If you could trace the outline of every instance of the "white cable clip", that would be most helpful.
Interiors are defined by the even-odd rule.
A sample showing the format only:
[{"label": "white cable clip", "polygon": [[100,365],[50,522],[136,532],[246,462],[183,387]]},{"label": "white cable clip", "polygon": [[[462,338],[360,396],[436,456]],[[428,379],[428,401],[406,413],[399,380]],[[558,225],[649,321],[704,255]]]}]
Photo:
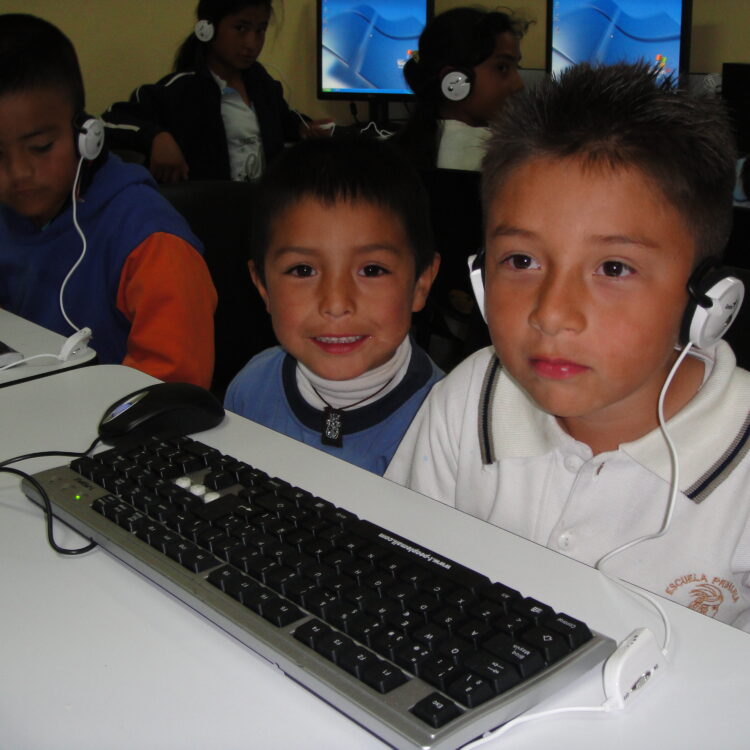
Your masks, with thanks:
[{"label": "white cable clip", "polygon": [[66,339],[61,348],[58,358],[61,361],[67,361],[86,350],[88,344],[92,336],[92,331],[89,327],[84,327]]},{"label": "white cable clip", "polygon": [[615,710],[621,710],[632,704],[632,698],[657,676],[663,672],[666,662],[663,654],[652,631],[647,628],[638,628],[629,635],[608,658],[604,666],[603,676],[606,705]]}]

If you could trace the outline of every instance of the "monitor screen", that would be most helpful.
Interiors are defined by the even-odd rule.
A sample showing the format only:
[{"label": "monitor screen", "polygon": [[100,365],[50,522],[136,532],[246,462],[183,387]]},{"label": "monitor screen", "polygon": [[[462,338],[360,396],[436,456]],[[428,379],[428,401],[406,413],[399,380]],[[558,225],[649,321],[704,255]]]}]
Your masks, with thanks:
[{"label": "monitor screen", "polygon": [[688,71],[691,21],[691,0],[548,0],[548,70],[553,74],[558,74],[566,68],[576,63],[607,64],[645,60],[662,69],[665,75],[674,74],[675,81]]},{"label": "monitor screen", "polygon": [[379,96],[395,99],[408,98],[413,94],[403,78],[403,66],[413,51],[417,49],[419,37],[427,20],[433,16],[433,0],[318,0],[318,97],[322,99],[341,99],[364,100]]}]

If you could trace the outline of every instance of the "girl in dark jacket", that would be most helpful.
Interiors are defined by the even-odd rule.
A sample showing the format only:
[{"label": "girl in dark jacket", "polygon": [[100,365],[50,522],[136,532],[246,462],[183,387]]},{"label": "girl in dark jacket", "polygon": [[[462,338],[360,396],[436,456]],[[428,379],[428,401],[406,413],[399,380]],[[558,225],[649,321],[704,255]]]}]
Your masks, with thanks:
[{"label": "girl in dark jacket", "polygon": [[154,84],[139,86],[127,102],[114,103],[104,115],[109,146],[116,150],[139,152],[159,183],[170,183],[188,179],[215,179],[256,180],[266,165],[289,141],[326,132],[318,127],[326,121],[312,122],[290,108],[284,99],[281,84],[272,78],[257,60],[264,45],[266,31],[272,15],[272,0],[200,0],[197,7],[197,22],[193,31],[177,51],[173,73]]}]

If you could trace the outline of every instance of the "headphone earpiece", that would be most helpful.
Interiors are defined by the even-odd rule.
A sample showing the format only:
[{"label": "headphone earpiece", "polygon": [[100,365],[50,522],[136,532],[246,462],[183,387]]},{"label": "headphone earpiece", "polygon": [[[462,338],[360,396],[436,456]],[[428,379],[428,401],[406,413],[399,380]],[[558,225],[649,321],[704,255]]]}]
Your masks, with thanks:
[{"label": "headphone earpiece", "polygon": [[105,130],[102,120],[82,112],[74,119],[73,126],[75,134],[75,143],[78,156],[92,162],[101,154],[104,146]]},{"label": "headphone earpiece", "polygon": [[471,255],[468,259],[468,264],[470,275],[470,280],[475,299],[483,319],[487,322],[485,307],[484,278],[484,266],[485,254],[484,250],[480,250],[477,254]]},{"label": "headphone earpiece", "polygon": [[196,22],[194,29],[194,32],[199,41],[206,43],[212,40],[214,36],[214,24],[209,20],[205,19],[201,19]]},{"label": "headphone earpiece", "polygon": [[441,81],[441,91],[444,97],[450,101],[457,102],[462,101],[470,95],[472,86],[472,75],[471,71],[456,69],[450,71],[444,75]]},{"label": "headphone earpiece", "polygon": [[687,285],[689,300],[682,320],[680,332],[680,344],[684,346],[689,342],[700,348],[710,348],[721,339],[734,321],[739,312],[744,296],[744,283],[732,273],[732,269],[724,266],[715,258],[709,258],[704,261],[693,271]]}]

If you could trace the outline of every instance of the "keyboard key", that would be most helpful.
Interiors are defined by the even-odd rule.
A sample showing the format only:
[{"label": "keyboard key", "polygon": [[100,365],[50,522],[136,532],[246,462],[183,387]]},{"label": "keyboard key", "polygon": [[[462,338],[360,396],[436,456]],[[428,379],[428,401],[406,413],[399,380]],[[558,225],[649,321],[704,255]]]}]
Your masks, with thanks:
[{"label": "keyboard key", "polygon": [[332,632],[332,629],[324,623],[316,619],[312,619],[307,622],[297,627],[293,634],[296,639],[304,643],[314,649],[319,639],[323,636]]},{"label": "keyboard key", "polygon": [[548,664],[553,663],[569,653],[570,649],[564,637],[545,627],[536,627],[527,631],[521,636],[521,640],[525,643],[540,651],[543,655],[545,660]]},{"label": "keyboard key", "polygon": [[488,682],[496,693],[501,693],[522,682],[518,671],[514,667],[498,658],[493,656],[486,652],[482,651],[467,657],[464,663],[465,667]]},{"label": "keyboard key", "polygon": [[457,666],[450,658],[443,656],[433,656],[424,660],[420,666],[420,678],[431,685],[445,691],[449,684],[453,683],[460,675],[464,674],[466,670],[462,667]]},{"label": "keyboard key", "polygon": [[497,636],[484,642],[484,649],[515,667],[525,679],[543,670],[545,664],[542,653],[535,649],[516,642],[512,642],[505,636]]},{"label": "keyboard key", "polygon": [[474,647],[466,641],[457,637],[453,637],[443,642],[438,648],[438,653],[452,660],[457,664],[461,664],[467,657],[475,652]]},{"label": "keyboard key", "polygon": [[262,616],[267,620],[280,627],[286,626],[304,617],[305,613],[293,604],[280,599],[269,602],[262,608]]},{"label": "keyboard key", "polygon": [[494,697],[494,692],[490,684],[477,675],[471,674],[467,674],[462,676],[448,687],[448,694],[461,703],[471,708],[475,707]]},{"label": "keyboard key", "polygon": [[361,647],[355,646],[346,650],[339,656],[338,665],[350,673],[361,679],[365,670],[372,666],[377,664],[378,660],[377,657],[366,649]]},{"label": "keyboard key", "polygon": [[332,631],[316,640],[315,650],[330,660],[336,662],[339,657],[345,650],[355,648],[354,642],[346,636],[332,630]]},{"label": "keyboard key", "polygon": [[398,669],[384,662],[371,665],[364,670],[361,679],[380,693],[387,693],[405,683],[408,679],[405,674]]},{"label": "keyboard key", "polygon": [[410,711],[434,728],[440,728],[462,713],[461,709],[453,702],[438,693],[432,693],[413,706]]},{"label": "keyboard key", "polygon": [[418,675],[420,666],[423,662],[431,656],[430,650],[423,645],[418,643],[412,643],[396,651],[394,661],[401,667],[414,674]]},{"label": "keyboard key", "polygon": [[543,619],[554,616],[554,610],[549,606],[530,597],[527,597],[513,604],[512,608],[513,612],[517,613],[534,624],[539,624]]},{"label": "keyboard key", "polygon": [[574,649],[589,641],[593,636],[588,626],[584,623],[563,613],[560,613],[553,618],[545,620],[544,624],[548,627],[566,638],[570,648]]}]

